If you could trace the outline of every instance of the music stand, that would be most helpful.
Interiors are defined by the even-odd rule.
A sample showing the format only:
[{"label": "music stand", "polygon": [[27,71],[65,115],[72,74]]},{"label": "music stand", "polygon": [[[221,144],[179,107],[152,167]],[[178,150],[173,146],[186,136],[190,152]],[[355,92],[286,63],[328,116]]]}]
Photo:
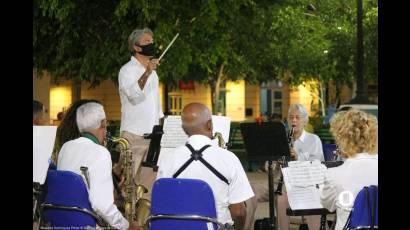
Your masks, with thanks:
[{"label": "music stand", "polygon": [[241,123],[240,126],[248,158],[252,160],[263,160],[269,162],[268,185],[269,185],[269,203],[270,225],[271,229],[277,229],[276,219],[274,211],[274,201],[275,197],[273,185],[274,183],[273,178],[273,170],[272,161],[282,158],[283,156],[289,159],[290,155],[288,142],[285,127],[281,122],[264,122],[262,123]]},{"label": "music stand", "polygon": [[[286,214],[289,216],[300,216],[317,215],[321,215],[320,222],[320,229],[318,230],[325,230],[326,228],[326,222],[327,214],[331,214],[336,212],[331,212],[324,208],[312,209],[292,210],[290,207],[286,209]],[[329,168],[337,167],[345,163],[342,161],[325,161],[320,163],[324,164],[327,168]]]},{"label": "music stand", "polygon": [[149,134],[145,134],[144,137],[146,139],[151,139],[145,162],[142,162],[141,165],[145,167],[149,167],[153,168],[154,172],[158,170],[157,162],[159,157],[160,151],[160,145],[163,132],[163,126],[159,125],[154,125],[152,133]]}]

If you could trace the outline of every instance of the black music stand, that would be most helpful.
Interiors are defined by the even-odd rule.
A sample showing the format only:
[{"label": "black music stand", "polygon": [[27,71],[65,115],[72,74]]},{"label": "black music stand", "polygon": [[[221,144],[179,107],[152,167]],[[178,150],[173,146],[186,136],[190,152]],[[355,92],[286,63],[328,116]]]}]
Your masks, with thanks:
[{"label": "black music stand", "polygon": [[288,142],[285,127],[281,122],[264,122],[262,123],[241,123],[240,126],[246,150],[248,156],[248,160],[261,160],[269,162],[269,172],[268,176],[269,192],[269,203],[270,225],[271,229],[277,229],[275,213],[274,212],[274,201],[275,197],[273,185],[274,183],[273,178],[273,170],[272,161],[280,159],[283,157],[290,158]]},{"label": "black music stand", "polygon": [[149,147],[147,154],[146,161],[141,163],[141,165],[145,167],[149,167],[153,168],[154,172],[158,170],[157,162],[159,157],[160,151],[160,144],[163,132],[163,126],[159,125],[154,125],[152,133],[148,134],[144,134],[144,138],[147,139],[151,139]]}]

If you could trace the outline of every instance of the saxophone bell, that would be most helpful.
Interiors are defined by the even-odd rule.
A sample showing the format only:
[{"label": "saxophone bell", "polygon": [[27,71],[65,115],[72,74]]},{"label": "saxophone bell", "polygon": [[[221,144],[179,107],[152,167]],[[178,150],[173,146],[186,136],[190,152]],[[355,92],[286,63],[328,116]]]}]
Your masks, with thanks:
[{"label": "saxophone bell", "polygon": [[149,191],[143,185],[134,183],[133,166],[134,162],[132,158],[132,153],[130,149],[130,145],[128,141],[124,138],[120,137],[112,137],[107,131],[106,139],[109,145],[116,144],[120,151],[120,158],[119,163],[122,168],[123,166],[123,173],[125,174],[124,191],[124,215],[126,219],[130,222],[137,221],[142,227],[142,229],[147,229],[147,226],[145,226],[145,221],[150,213],[150,208],[151,204],[149,200],[143,198],[144,193]]},{"label": "saxophone bell", "polygon": [[219,132],[215,132],[214,137],[213,135],[213,139],[217,138],[218,140],[218,146],[225,149],[227,148],[226,143],[223,138],[222,134]]}]

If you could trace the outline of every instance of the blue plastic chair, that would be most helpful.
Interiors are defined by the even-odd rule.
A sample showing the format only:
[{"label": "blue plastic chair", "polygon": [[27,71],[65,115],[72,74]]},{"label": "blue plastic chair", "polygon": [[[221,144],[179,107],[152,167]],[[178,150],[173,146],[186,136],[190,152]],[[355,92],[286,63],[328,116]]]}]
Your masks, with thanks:
[{"label": "blue plastic chair", "polygon": [[336,144],[323,144],[323,152],[325,161],[333,161],[334,159],[334,152],[337,148]]},{"label": "blue plastic chair", "polygon": [[151,230],[175,230],[179,229],[190,230],[199,230],[201,229],[208,230],[208,225],[210,222],[213,226],[213,229],[223,229],[224,225],[218,222],[213,192],[208,184],[202,180],[194,179],[164,178],[160,178],[154,183],[152,191],[151,210],[151,215],[148,217],[147,222]]},{"label": "blue plastic chair", "polygon": [[87,229],[87,227],[95,228],[97,223],[100,226],[106,226],[98,215],[93,212],[90,203],[87,189],[82,177],[75,173],[69,171],[55,170],[48,170],[45,186],[46,190],[44,201],[41,205],[41,210],[42,216],[41,223],[48,227],[75,227],[78,229]]},{"label": "blue plastic chair", "polygon": [[369,186],[365,186],[358,194],[355,199],[354,205],[352,210],[345,225],[344,229],[374,229],[374,228],[378,229],[378,186],[373,185]]}]

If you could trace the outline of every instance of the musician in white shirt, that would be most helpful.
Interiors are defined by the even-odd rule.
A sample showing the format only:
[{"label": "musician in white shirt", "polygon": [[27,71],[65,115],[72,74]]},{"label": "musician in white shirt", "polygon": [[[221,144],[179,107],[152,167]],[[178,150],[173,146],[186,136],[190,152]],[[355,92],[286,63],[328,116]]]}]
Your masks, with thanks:
[{"label": "musician in white shirt", "polygon": [[[360,190],[365,186],[374,185],[378,185],[378,157],[377,150],[378,124],[377,120],[374,116],[364,112],[353,109],[336,113],[332,119],[330,125],[330,129],[339,148],[340,153],[343,157],[347,158],[342,165],[334,168],[330,168],[326,171],[324,186],[321,196],[321,202],[324,207],[331,211],[336,211],[337,215],[336,226],[335,230],[341,230],[345,224],[354,202],[354,199]],[[345,196],[340,194],[352,194]],[[344,199],[351,198],[348,200]]]},{"label": "musician in white shirt", "polygon": [[234,224],[235,229],[243,229],[246,215],[246,209],[244,205],[244,201],[254,196],[253,192],[243,168],[238,158],[231,152],[217,146],[212,146],[212,120],[211,113],[205,105],[198,103],[192,103],[185,106],[182,112],[182,127],[188,136],[187,145],[192,146],[193,150],[198,150],[207,145],[211,145],[203,151],[202,155],[203,159],[211,165],[222,177],[218,176],[198,160],[191,162],[184,170],[180,168],[191,158],[191,150],[186,146],[181,146],[161,157],[157,178],[170,177],[200,179],[208,183],[212,190],[215,198],[218,220],[223,223]]},{"label": "musician in white shirt", "polygon": [[[289,128],[293,128],[293,138],[292,143],[293,147],[290,148],[290,155],[293,160],[304,161],[311,161],[315,160],[324,161],[322,142],[317,135],[305,131],[304,128],[309,121],[307,109],[302,104],[293,104],[289,107],[287,120],[289,124]],[[290,217],[286,215],[286,210],[289,206],[285,185],[282,188],[282,195],[277,195],[278,208],[277,212],[278,216],[278,230],[286,230],[290,229]],[[264,202],[268,201],[268,182],[264,183],[252,183],[252,186],[255,193],[255,196],[258,202]],[[311,215],[304,217],[310,229],[319,229],[320,225],[320,215]],[[251,200],[248,204],[248,210],[256,210],[257,202]],[[281,174],[279,167],[275,167],[275,173],[276,177],[274,179],[275,183],[277,183]],[[246,225],[249,229],[253,221],[253,217],[246,220]]]},{"label": "musician in white shirt", "polygon": [[104,110],[102,105],[94,102],[90,102],[78,107],[76,115],[77,125],[82,136],[76,139],[66,142],[62,147],[58,155],[58,160],[57,169],[71,171],[83,176],[84,181],[87,185],[87,181],[82,174],[80,168],[83,166],[88,168],[89,194],[89,200],[94,211],[99,215],[111,226],[120,230],[131,229],[137,229],[137,223],[134,222],[130,225],[120,212],[114,202],[112,172],[112,165],[111,156],[109,152],[102,144],[106,135],[106,119]]},{"label": "musician in white shirt", "polygon": [[153,36],[153,32],[147,28],[134,30],[129,36],[128,41],[129,49],[132,55],[130,61],[121,67],[118,78],[119,82],[119,91],[121,103],[121,123],[120,128],[121,136],[129,141],[133,155],[134,165],[134,179],[137,184],[142,184],[149,189],[149,193],[145,194],[146,198],[150,198],[152,184],[156,176],[152,168],[142,167],[139,175],[137,173],[141,163],[146,157],[150,141],[150,139],[144,139],[143,135],[151,133],[154,126],[160,124],[160,120],[164,115],[161,108],[159,90],[159,80],[155,69],[159,63],[157,59],[153,59],[155,52]]}]

